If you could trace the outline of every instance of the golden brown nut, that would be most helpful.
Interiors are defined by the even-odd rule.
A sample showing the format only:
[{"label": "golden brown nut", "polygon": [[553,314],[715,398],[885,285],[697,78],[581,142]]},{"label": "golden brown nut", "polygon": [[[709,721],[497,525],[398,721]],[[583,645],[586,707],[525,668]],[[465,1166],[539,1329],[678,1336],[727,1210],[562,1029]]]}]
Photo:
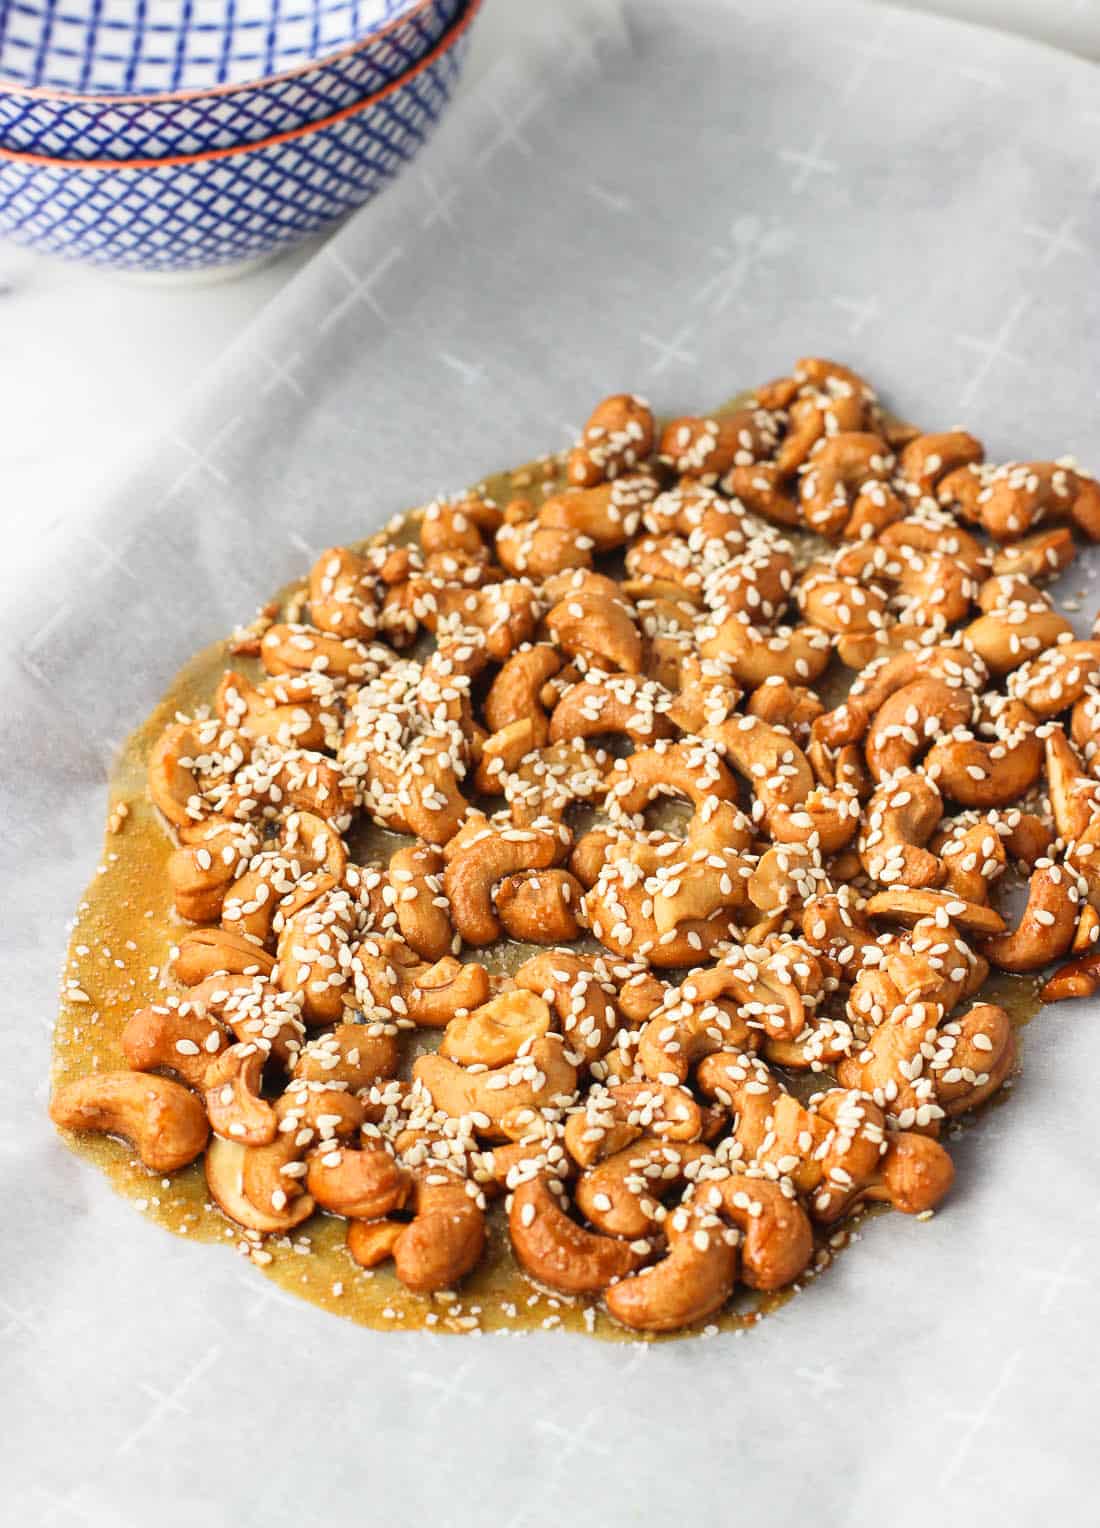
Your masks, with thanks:
[{"label": "golden brown nut", "polygon": [[143,1163],[153,1172],[164,1173],[176,1171],[194,1161],[207,1143],[209,1128],[205,1111],[196,1096],[178,1083],[160,1076],[127,1071],[95,1073],[58,1086],[50,1101],[50,1117],[57,1125],[70,1130],[106,1132],[131,1141]]}]

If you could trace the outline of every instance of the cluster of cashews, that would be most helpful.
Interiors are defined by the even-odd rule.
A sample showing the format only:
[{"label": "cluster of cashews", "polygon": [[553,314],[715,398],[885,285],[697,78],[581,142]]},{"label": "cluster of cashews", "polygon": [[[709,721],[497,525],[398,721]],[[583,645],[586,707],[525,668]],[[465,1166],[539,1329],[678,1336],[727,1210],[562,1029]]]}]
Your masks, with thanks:
[{"label": "cluster of cashews", "polygon": [[[1100,487],[1067,463],[987,465],[980,442],[962,430],[930,435],[889,418],[864,380],[837,363],[810,357],[732,412],[657,425],[647,403],[626,393],[603,400],[565,463],[565,482],[501,506],[478,494],[433,503],[418,516],[419,546],[402,537],[323,552],[292,603],[242,633],[209,710],[172,722],[149,753],[149,794],[174,841],[166,870],[177,915],[191,926],[173,948],[173,988],[130,1017],[118,1041],[124,1065],[59,1086],[50,1107],[59,1125],[122,1135],[152,1172],[174,1172],[203,1155],[211,1196],[249,1235],[284,1234],[320,1210],[348,1219],[348,1253],[364,1268],[388,1260],[411,1291],[449,1290],[484,1256],[488,1202],[503,1196],[514,1257],[535,1280],[563,1293],[601,1298],[612,1317],[634,1330],[671,1331],[720,1311],[738,1283],[768,1291],[794,1283],[814,1260],[816,1231],[875,1199],[911,1214],[933,1209],[952,1182],[942,1128],[1000,1088],[1016,1064],[1015,1034],[1004,1010],[976,999],[990,966],[1027,973],[1074,956],[1045,986],[1048,1001],[1100,987],[1100,639],[1079,640],[1042,587],[1073,561],[1077,535],[1100,540]],[[363,818],[404,838],[384,863],[356,864],[348,833]],[[1029,877],[1025,910],[1011,929],[994,901],[997,881],[1023,869]],[[814,687],[835,660],[855,673],[847,699],[829,708]],[[439,1037],[408,1064],[403,1037],[418,1029]],[[528,947],[510,975],[499,969],[502,940]],[[798,532],[833,543],[806,562]],[[798,1073],[819,1074],[819,1093],[791,1090]]]}]

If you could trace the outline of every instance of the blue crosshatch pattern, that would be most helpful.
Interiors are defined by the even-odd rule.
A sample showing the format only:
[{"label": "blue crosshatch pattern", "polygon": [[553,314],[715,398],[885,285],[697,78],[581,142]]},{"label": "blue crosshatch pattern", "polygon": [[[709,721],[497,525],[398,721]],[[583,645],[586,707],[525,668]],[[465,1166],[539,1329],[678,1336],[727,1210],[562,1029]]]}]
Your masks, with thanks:
[{"label": "blue crosshatch pattern", "polygon": [[6,83],[80,91],[128,93],[195,89],[258,78],[306,64],[385,27],[413,7],[415,0],[88,0],[4,0],[0,5],[0,79]]},{"label": "blue crosshatch pattern", "polygon": [[86,170],[0,161],[0,235],[55,254],[125,269],[182,270],[249,260],[305,238],[369,199],[415,154],[429,136],[454,90],[470,35],[465,29],[450,47],[408,83],[362,111],[288,141],[190,164],[136,169],[123,167]]},{"label": "blue crosshatch pattern", "polygon": [[[413,67],[436,45],[462,8],[463,0],[432,0],[364,46],[284,79],[181,100],[126,101],[106,96],[99,100],[53,98],[0,90],[0,142],[7,149],[67,159],[133,159],[197,153],[254,142],[318,121],[389,85]],[[110,0],[93,0],[98,7]]]}]

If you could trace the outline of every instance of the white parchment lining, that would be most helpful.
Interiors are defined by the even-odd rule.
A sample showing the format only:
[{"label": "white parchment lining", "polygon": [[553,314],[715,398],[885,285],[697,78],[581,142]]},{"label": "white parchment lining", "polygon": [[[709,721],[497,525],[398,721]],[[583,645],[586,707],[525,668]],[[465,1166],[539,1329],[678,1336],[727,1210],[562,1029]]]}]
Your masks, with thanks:
[{"label": "white parchment lining", "polygon": [[807,1293],[743,1338],[622,1349],[555,1335],[460,1340],[364,1332],[282,1296],[230,1253],[166,1236],[60,1146],[44,1118],[49,1032],[67,918],[98,854],[107,760],[189,654],[235,624],[324,545],[368,532],[397,510],[568,441],[593,400],[620,387],[644,391],[662,411],[701,408],[816,351],[865,369],[898,411],[936,429],[965,419],[995,456],[1076,454],[1095,471],[1100,380],[1100,87],[1092,66],[1002,36],[845,0],[626,0],[564,8],[533,5],[524,44],[455,109],[429,150],[384,198],[345,228],[229,354],[171,438],[64,543],[44,542],[40,578],[8,592],[3,621],[4,990],[9,1060],[0,1077],[7,1235],[0,1279],[4,1502],[20,1525],[471,1524],[533,1528],[678,1521],[861,1524],[1095,1522],[1097,1337],[1092,1291],[1100,1234],[1096,1189],[1096,1006],[1050,1010],[1025,1034],[1024,1071],[1011,1100],[956,1145],[959,1183],[946,1209],[928,1224],[885,1217]]}]

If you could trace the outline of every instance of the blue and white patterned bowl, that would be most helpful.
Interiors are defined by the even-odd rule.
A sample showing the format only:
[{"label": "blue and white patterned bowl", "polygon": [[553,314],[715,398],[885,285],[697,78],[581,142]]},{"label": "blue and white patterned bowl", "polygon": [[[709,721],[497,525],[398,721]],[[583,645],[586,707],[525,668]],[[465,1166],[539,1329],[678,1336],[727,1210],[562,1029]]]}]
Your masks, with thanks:
[{"label": "blue and white patterned bowl", "polygon": [[[10,150],[75,160],[161,158],[208,152],[260,141],[324,119],[380,90],[409,71],[438,43],[461,9],[462,0],[414,0],[403,15],[365,39],[326,58],[274,78],[157,95],[76,94],[49,89],[9,90],[0,85],[0,146]],[[0,0],[0,18],[6,13]]]},{"label": "blue and white patterned bowl", "polygon": [[275,75],[310,63],[379,32],[416,8],[418,0],[5,0],[0,7],[0,85],[128,95],[203,89]]},{"label": "blue and white patterned bowl", "polygon": [[455,88],[480,0],[471,0],[438,45],[409,72],[377,93],[317,123],[239,148],[159,160],[74,162],[0,151],[0,236],[48,253],[131,271],[180,272],[252,261],[308,237],[370,199],[414,156],[438,122]]}]

